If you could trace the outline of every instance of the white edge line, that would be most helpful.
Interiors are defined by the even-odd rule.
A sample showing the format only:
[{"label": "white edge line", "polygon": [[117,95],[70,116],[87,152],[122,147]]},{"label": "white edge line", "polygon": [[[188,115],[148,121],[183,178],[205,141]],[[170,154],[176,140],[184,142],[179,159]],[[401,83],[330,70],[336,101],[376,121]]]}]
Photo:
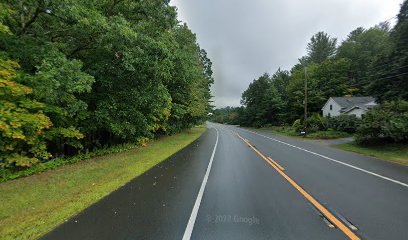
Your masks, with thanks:
[{"label": "white edge line", "polygon": [[289,146],[298,149],[309,153],[326,159],[349,167],[366,173],[392,182],[400,185],[408,188],[408,184],[405,183],[376,173],[360,168],[350,164],[345,163],[335,159],[319,154],[296,146],[267,136],[246,129],[240,128],[240,129],[263,137]]},{"label": "white edge line", "polygon": [[218,143],[219,134],[217,128],[213,128],[216,130],[217,136],[213,151],[211,156],[210,161],[208,166],[203,180],[198,194],[188,223],[187,225],[182,239],[185,240],[190,240],[193,231],[194,225],[196,220],[203,195],[208,179],[209,175],[212,165]]}]

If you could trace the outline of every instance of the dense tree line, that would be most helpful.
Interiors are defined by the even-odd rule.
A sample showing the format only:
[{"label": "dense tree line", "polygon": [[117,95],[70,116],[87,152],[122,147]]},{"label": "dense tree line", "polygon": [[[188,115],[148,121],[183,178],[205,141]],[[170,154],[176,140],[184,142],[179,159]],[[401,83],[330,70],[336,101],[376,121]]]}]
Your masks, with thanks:
[{"label": "dense tree line", "polygon": [[75,154],[79,151],[118,143],[131,142],[160,135],[174,133],[202,122],[211,108],[210,101],[210,87],[213,82],[211,64],[206,53],[198,44],[195,36],[188,27],[177,22],[176,8],[169,6],[169,0],[88,0],[8,0],[0,2],[0,168],[23,168],[58,156]]},{"label": "dense tree line", "polygon": [[408,100],[408,0],[402,4],[400,12],[397,17],[397,24],[391,29],[388,23],[384,22],[368,29],[360,27],[350,32],[346,39],[337,46],[337,39],[323,32],[319,32],[313,36],[307,46],[307,55],[300,58],[298,63],[289,71],[284,71],[280,69],[272,75],[264,74],[252,82],[242,95],[241,108],[219,109],[212,118],[216,121],[220,114],[230,122],[247,126],[282,125],[290,125],[303,117],[304,105],[304,92],[305,70],[307,75],[308,83],[308,109],[310,117],[321,113],[321,109],[329,97],[340,96],[374,96],[380,103]]}]

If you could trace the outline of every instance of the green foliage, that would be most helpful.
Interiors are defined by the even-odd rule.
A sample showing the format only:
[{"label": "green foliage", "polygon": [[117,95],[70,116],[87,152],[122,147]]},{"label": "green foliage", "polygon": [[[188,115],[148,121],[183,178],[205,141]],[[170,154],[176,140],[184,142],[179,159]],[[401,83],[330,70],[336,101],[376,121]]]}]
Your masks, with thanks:
[{"label": "green foliage", "polygon": [[404,1],[401,7],[400,12],[398,15],[398,21],[391,33],[390,39],[391,43],[391,52],[383,54],[375,61],[371,70],[370,69],[369,83],[367,87],[367,92],[376,97],[379,101],[396,100],[401,99],[408,100],[408,80],[407,82],[408,73],[408,1]]},{"label": "green foliage", "polygon": [[315,68],[315,72],[311,74],[310,78],[316,78],[317,84],[322,96],[324,97],[324,102],[326,102],[328,98],[335,96],[340,96],[349,95],[353,93],[352,89],[353,87],[349,81],[350,63],[349,59],[340,58],[335,60],[329,60],[325,61]]},{"label": "green foliage", "polygon": [[361,124],[357,131],[357,136],[356,140],[360,143],[370,143],[382,141],[404,142],[408,142],[408,101],[393,101],[391,102],[386,102],[375,108],[371,110],[366,114],[364,116]]},{"label": "green foliage", "polygon": [[327,33],[323,32],[317,32],[310,40],[310,41],[307,46],[307,51],[308,55],[305,59],[307,63],[316,63],[318,64],[323,62],[324,61],[333,57],[336,52],[336,47],[337,39],[335,38],[331,38]]},{"label": "green foliage", "polygon": [[20,169],[8,168],[4,169],[0,169],[0,182],[4,182],[6,181],[28,176],[41,172],[48,170],[54,169],[62,166],[79,162],[84,161],[91,158],[111,154],[123,152],[140,147],[141,145],[145,145],[146,143],[145,139],[141,139],[133,143],[129,143],[116,145],[109,147],[104,147],[93,151],[89,151],[81,152],[75,156],[60,158],[56,158],[51,161],[41,162],[35,165],[30,168]]},{"label": "green foliage", "polygon": [[278,117],[282,109],[282,102],[279,94],[277,90],[273,84],[271,79],[268,74],[265,74],[259,78],[255,80],[251,83],[246,91],[242,94],[242,98],[241,103],[246,107],[245,112],[247,118],[243,125],[259,127],[263,126],[267,123],[278,123]]},{"label": "green foliage", "polygon": [[357,152],[357,153],[378,158],[384,160],[389,161],[407,166],[408,166],[408,145],[403,143],[384,143],[369,145],[363,145],[353,142],[349,143],[335,145],[333,146],[347,151]]},{"label": "green foliage", "polygon": [[320,114],[314,114],[310,116],[307,121],[307,128],[308,132],[315,132],[321,130],[327,130],[328,126],[328,122],[327,118],[322,117]]},{"label": "green foliage", "polygon": [[80,141],[84,136],[78,129],[79,122],[89,116],[87,109],[87,103],[77,98],[78,94],[90,92],[94,81],[93,77],[81,71],[82,65],[81,61],[77,60],[68,60],[61,52],[50,52],[45,57],[37,68],[35,75],[27,76],[26,83],[34,89],[34,94],[36,98],[46,104],[44,111],[46,115],[50,117],[54,127],[46,133],[46,137],[49,141],[50,149],[53,153],[59,153],[63,151],[65,145],[81,149],[82,145]]},{"label": "green foliage", "polygon": [[241,119],[239,118],[243,116],[242,115],[243,107],[235,107],[237,108],[231,107],[225,107],[227,108],[222,108],[213,110],[210,119],[211,121],[224,124],[238,125],[241,124]]},{"label": "green foliage", "polygon": [[[324,131],[328,129],[328,120],[320,115],[320,114],[315,113],[308,117],[307,122],[307,130],[306,128],[307,133],[310,133],[320,131]],[[304,131],[304,119],[298,119],[293,122],[292,126],[296,131],[297,132]]]},{"label": "green foliage", "polygon": [[295,130],[296,132],[300,132],[303,128],[302,121],[301,119],[298,119],[294,121],[292,125],[292,126]]},{"label": "green foliage", "polygon": [[[292,73],[290,81],[287,86],[286,90],[288,95],[288,116],[287,122],[291,122],[297,119],[303,115],[304,109],[304,88],[305,74],[304,69],[294,69]],[[325,98],[324,94],[321,90],[319,75],[317,75],[317,70],[320,65],[314,64],[310,64],[307,69],[308,79],[308,107],[310,112],[320,112],[321,107],[327,99]]]},{"label": "green foliage", "polygon": [[333,139],[350,137],[350,135],[348,133],[340,131],[336,131],[331,129],[329,129],[325,131],[320,131],[314,132],[306,136],[309,138],[316,139]]},{"label": "green foliage", "polygon": [[[53,229],[71,217],[109,194],[166,159],[192,142],[205,132],[206,128],[194,128],[170,137],[165,137],[153,142],[146,148],[139,148],[120,153],[111,154],[76,163],[70,166],[62,167],[55,171],[48,171],[39,175],[19,179],[0,184],[0,214],[1,218],[0,239],[5,240],[16,240],[37,239]],[[38,164],[32,168],[39,168],[44,164]]]},{"label": "green foliage", "polygon": [[341,116],[332,117],[328,119],[329,124],[328,127],[335,130],[350,133],[355,133],[361,122],[361,119],[358,118],[354,115],[339,115]]},{"label": "green foliage", "polygon": [[[46,126],[49,130],[41,132],[42,149],[54,156],[74,155],[81,151],[134,141],[141,138],[152,138],[159,135],[174,133],[203,122],[212,108],[210,104],[210,87],[214,81],[211,68],[212,64],[205,51],[198,45],[196,37],[187,26],[178,24],[176,10],[165,0],[133,1],[129,0],[117,1],[96,0],[88,1],[70,1],[66,0],[44,1],[32,0],[28,1],[7,1],[0,4],[0,38],[2,48],[11,59],[19,59],[21,73],[18,82],[32,89],[32,98],[43,103],[38,109],[53,123]],[[46,161],[48,157],[37,157],[41,161]],[[16,158],[19,163],[27,160]]]},{"label": "green foliage", "polygon": [[205,115],[211,110],[209,103],[211,97],[210,92],[210,87],[213,82],[212,73],[212,63],[208,58],[205,50],[200,49],[196,42],[196,36],[188,29],[186,25],[176,27],[173,31],[171,36],[174,44],[177,47],[172,55],[174,64],[171,72],[173,77],[166,84],[172,99],[172,108],[168,125],[167,127],[169,132],[172,133],[179,131],[185,127],[200,123]]},{"label": "green foliage", "polygon": [[0,3],[0,33],[10,33],[10,31],[7,25],[4,24],[4,18],[8,15],[8,11],[10,11],[6,4],[2,3]]},{"label": "green foliage", "polygon": [[32,93],[32,89],[14,81],[18,76],[16,69],[19,67],[17,63],[10,60],[0,59],[0,168],[9,167],[26,168],[31,166],[36,163],[41,159],[48,159],[50,156],[46,149],[46,143],[44,137],[44,131],[52,126],[51,121],[42,112],[44,105],[30,98],[30,94]]},{"label": "green foliage", "polygon": [[349,74],[351,95],[358,94],[366,94],[366,87],[369,83],[369,76],[378,74],[374,70],[370,71],[372,65],[380,56],[389,54],[392,45],[390,39],[390,35],[389,31],[386,27],[376,26],[367,30],[360,27],[350,33],[345,41],[342,42],[338,49],[336,58],[344,58],[350,60],[350,70]]}]

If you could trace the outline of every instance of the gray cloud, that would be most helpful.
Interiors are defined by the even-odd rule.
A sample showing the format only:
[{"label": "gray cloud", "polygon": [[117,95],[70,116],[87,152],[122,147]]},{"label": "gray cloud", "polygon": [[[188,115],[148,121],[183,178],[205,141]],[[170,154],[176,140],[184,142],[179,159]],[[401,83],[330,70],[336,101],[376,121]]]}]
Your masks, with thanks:
[{"label": "gray cloud", "polygon": [[396,15],[403,0],[320,0],[254,0],[250,1],[236,0],[173,0],[172,4],[179,9],[179,19],[187,23],[192,30],[196,33],[200,44],[206,50],[214,64],[214,69],[215,84],[212,89],[216,107],[238,106],[241,94],[247,87],[251,81],[265,72],[273,73],[280,67],[284,69],[290,69],[296,63],[298,58],[304,55],[306,46],[311,36],[319,31],[324,31],[341,40],[345,38],[350,31],[361,26],[368,28],[382,21],[387,20]]}]

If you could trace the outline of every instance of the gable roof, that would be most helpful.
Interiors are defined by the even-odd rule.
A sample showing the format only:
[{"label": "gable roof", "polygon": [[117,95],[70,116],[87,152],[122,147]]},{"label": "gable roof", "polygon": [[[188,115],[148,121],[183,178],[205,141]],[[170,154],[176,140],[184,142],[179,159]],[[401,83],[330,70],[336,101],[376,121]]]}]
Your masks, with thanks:
[{"label": "gable roof", "polygon": [[350,110],[350,109],[355,107],[356,106],[360,108],[367,109],[374,107],[376,105],[375,102],[375,98],[371,97],[332,97],[333,100],[342,107],[345,111]]},{"label": "gable roof", "polygon": [[357,109],[357,108],[365,110],[369,110],[368,109],[373,107],[374,106],[368,107],[361,105],[357,105],[344,109],[342,109],[341,112],[346,113],[352,111],[353,109]]}]

